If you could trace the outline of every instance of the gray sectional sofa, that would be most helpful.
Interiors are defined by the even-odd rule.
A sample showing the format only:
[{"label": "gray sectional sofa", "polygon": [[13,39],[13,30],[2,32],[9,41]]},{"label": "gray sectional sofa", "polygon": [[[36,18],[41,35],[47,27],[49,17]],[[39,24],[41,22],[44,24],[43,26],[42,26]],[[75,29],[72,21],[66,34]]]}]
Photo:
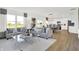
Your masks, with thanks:
[{"label": "gray sectional sofa", "polygon": [[16,29],[7,29],[6,32],[6,37],[7,39],[11,38],[16,35],[21,34],[26,32],[22,32],[26,29],[22,28],[18,28]]},{"label": "gray sectional sofa", "polygon": [[2,39],[6,38],[6,32],[4,31],[5,32],[0,32],[0,39]]}]

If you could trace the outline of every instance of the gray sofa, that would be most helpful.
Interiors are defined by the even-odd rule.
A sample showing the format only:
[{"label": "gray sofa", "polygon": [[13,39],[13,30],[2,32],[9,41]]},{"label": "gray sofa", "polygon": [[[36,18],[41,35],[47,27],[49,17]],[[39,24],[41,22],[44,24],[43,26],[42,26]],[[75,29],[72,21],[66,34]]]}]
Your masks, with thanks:
[{"label": "gray sofa", "polygon": [[2,39],[6,38],[6,32],[4,31],[5,32],[0,32],[0,39]]},{"label": "gray sofa", "polygon": [[14,29],[7,29],[6,32],[6,38],[9,39],[11,38],[16,34],[14,33],[13,32]]},{"label": "gray sofa", "polygon": [[42,27],[39,32],[38,30],[40,29],[33,29],[32,34],[35,36],[39,36],[39,37],[47,39],[52,37],[52,32],[51,34],[50,28],[46,28],[46,33]]},{"label": "gray sofa", "polygon": [[7,29],[6,32],[6,38],[8,39],[13,37],[13,36],[25,33],[25,28],[18,28],[16,29]]},{"label": "gray sofa", "polygon": [[47,39],[52,37],[52,33],[50,28],[46,28],[46,32],[42,32],[40,33],[40,37]]},{"label": "gray sofa", "polygon": [[6,32],[6,37],[7,39],[12,38],[12,37],[21,33],[19,28],[18,30],[17,28],[17,32],[16,29],[7,29]]}]

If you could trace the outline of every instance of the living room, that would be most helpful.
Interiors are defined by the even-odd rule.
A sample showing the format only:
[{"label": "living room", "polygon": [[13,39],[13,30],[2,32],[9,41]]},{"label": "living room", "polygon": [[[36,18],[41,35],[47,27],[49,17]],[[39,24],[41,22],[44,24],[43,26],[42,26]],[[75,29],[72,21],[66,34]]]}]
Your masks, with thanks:
[{"label": "living room", "polygon": [[[78,11],[79,9],[78,8],[72,8],[72,7],[69,7],[67,8],[68,7],[64,8],[64,7],[60,7],[60,8],[56,7],[54,8],[54,7],[5,7],[5,8],[0,8],[0,42],[1,42],[0,47],[1,48],[0,51],[18,51],[19,50],[19,51],[51,51],[52,50],[53,51],[53,50],[56,50],[59,51],[59,50],[79,50],[79,48],[76,49],[70,48],[70,49],[67,49],[68,48],[68,46],[67,47],[65,45],[67,45],[67,43],[65,45],[63,45],[65,42],[62,43],[62,41],[58,42],[58,40],[57,40],[59,38],[59,39],[62,39],[62,37],[64,37],[63,40],[64,41],[64,38],[66,38],[65,40],[67,40],[66,42],[68,41],[69,38],[71,37],[71,40],[74,36],[76,37],[73,40],[76,39],[78,40]],[[69,38],[67,38],[69,34],[70,36]],[[61,33],[65,33],[65,35]],[[58,35],[58,38],[56,37]],[[66,37],[64,37],[66,35]],[[68,44],[70,44],[70,42]],[[55,35],[57,35],[55,36]],[[60,45],[58,46],[58,45]],[[65,33],[66,32],[66,33]],[[62,35],[61,34],[62,34]],[[73,37],[72,37],[73,36]],[[61,44],[60,44],[61,43]],[[62,47],[62,48],[61,48]]]}]

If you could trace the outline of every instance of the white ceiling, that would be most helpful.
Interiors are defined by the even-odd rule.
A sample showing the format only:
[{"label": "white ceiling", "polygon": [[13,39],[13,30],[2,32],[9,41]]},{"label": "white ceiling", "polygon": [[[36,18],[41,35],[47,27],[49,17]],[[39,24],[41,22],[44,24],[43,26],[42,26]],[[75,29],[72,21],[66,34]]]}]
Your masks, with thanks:
[{"label": "white ceiling", "polygon": [[33,15],[37,16],[41,16],[45,17],[50,15],[51,14],[53,15],[51,16],[55,18],[58,17],[56,18],[61,17],[68,17],[71,10],[75,8],[71,8],[67,7],[69,8],[65,7],[4,7],[11,10],[13,10],[21,12],[25,12],[29,14],[33,14],[30,16],[35,16]]}]

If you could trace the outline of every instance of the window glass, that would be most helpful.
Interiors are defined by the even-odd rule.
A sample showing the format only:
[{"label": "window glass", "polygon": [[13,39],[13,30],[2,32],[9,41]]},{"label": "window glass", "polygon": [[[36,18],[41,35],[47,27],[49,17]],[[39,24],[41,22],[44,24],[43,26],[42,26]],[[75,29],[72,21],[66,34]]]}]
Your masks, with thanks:
[{"label": "window glass", "polygon": [[20,28],[24,26],[24,17],[20,16],[17,16],[17,28]]},{"label": "window glass", "polygon": [[15,18],[16,16],[14,15],[7,14],[7,28],[20,28],[24,26],[24,17],[22,16],[18,16],[17,15],[17,19]]},{"label": "window glass", "polygon": [[16,24],[15,16],[13,15],[7,14],[7,28],[15,28],[16,26],[16,25],[15,22]]}]

